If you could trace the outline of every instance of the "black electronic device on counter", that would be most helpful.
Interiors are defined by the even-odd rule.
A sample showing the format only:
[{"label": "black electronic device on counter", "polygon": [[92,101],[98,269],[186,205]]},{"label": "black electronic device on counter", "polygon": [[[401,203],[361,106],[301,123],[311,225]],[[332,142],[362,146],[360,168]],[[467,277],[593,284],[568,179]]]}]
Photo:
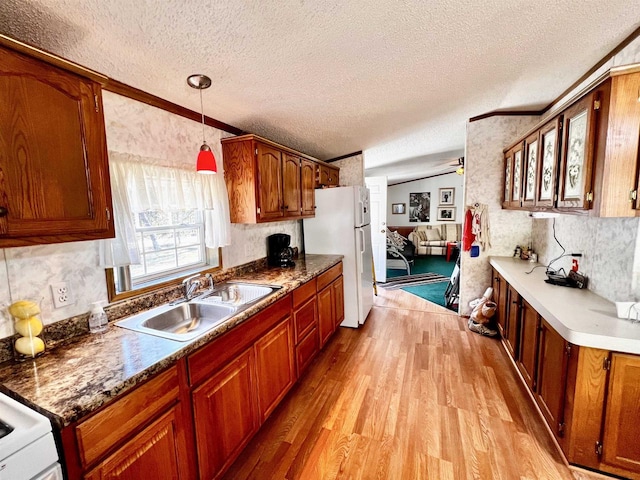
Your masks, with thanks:
[{"label": "black electronic device on counter", "polygon": [[587,287],[588,277],[571,270],[567,276],[547,273],[548,278],[544,282],[554,285],[563,286],[574,288],[582,289]]},{"label": "black electronic device on counter", "polygon": [[293,249],[290,246],[290,235],[286,234],[274,234],[267,237],[267,245],[268,249],[267,256],[268,265],[275,267],[292,267],[296,265],[293,259],[294,253]]}]

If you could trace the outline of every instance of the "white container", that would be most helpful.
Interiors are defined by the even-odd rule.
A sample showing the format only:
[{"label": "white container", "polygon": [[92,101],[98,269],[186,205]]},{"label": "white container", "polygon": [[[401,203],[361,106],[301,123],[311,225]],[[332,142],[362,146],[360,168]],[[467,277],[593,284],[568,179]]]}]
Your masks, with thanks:
[{"label": "white container", "polygon": [[627,319],[636,321],[640,321],[640,302],[622,302],[616,301],[617,317],[623,319]]},{"label": "white container", "polygon": [[101,302],[93,302],[88,321],[89,325],[89,329],[91,333],[101,333],[107,330],[108,326],[108,320],[107,316],[102,307]]}]

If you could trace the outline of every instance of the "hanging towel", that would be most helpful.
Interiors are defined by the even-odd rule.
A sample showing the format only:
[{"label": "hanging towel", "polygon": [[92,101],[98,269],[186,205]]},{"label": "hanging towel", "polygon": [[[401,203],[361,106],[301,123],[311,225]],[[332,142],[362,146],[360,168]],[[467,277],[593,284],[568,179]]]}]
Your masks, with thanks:
[{"label": "hanging towel", "polygon": [[471,208],[467,207],[465,214],[465,218],[464,222],[462,242],[463,244],[463,251],[470,251],[472,245],[475,240],[475,236],[472,231],[473,227],[473,214]]}]

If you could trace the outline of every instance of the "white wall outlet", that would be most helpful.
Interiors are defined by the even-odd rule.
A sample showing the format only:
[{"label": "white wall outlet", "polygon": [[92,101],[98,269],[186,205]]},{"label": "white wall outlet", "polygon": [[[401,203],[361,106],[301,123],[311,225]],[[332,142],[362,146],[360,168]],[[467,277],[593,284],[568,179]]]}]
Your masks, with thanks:
[{"label": "white wall outlet", "polygon": [[244,252],[245,258],[247,258],[251,256],[252,251],[252,247],[249,242],[247,242],[244,247]]},{"label": "white wall outlet", "polygon": [[66,282],[61,282],[50,285],[54,306],[56,309],[64,307],[71,305],[75,303],[75,299],[73,298],[72,293]]}]

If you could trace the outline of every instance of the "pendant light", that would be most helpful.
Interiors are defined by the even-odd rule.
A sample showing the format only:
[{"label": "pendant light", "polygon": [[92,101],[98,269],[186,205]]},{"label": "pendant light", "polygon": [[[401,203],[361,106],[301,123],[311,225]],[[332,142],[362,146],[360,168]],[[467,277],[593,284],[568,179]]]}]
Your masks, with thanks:
[{"label": "pendant light", "polygon": [[217,173],[217,167],[214,155],[211,149],[207,144],[205,138],[205,125],[203,105],[202,94],[202,90],[211,87],[211,79],[205,75],[201,74],[195,74],[187,77],[187,82],[190,87],[200,90],[200,97],[203,135],[203,143],[200,148],[200,151],[197,158],[196,168],[197,172],[205,174],[213,174]]}]

